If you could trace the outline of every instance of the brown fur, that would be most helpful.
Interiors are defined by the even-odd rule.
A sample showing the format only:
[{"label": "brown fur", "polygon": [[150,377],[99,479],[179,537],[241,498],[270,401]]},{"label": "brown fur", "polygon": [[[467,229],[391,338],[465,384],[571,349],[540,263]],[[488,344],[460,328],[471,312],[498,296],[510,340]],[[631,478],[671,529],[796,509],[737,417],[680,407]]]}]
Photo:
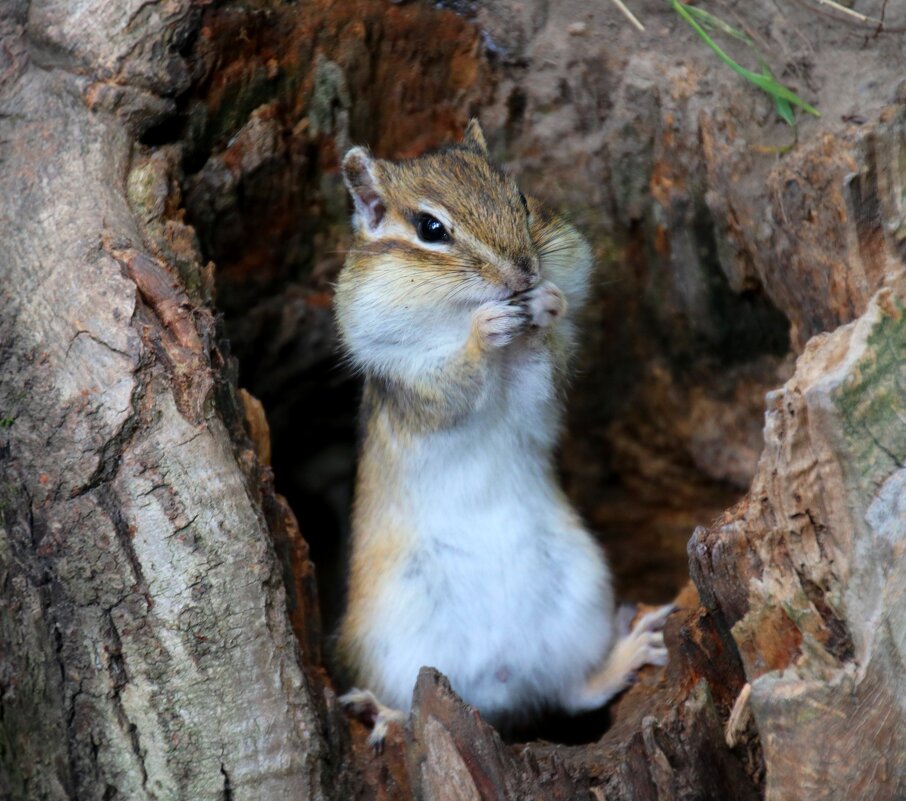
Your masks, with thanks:
[{"label": "brown fur", "polygon": [[[528,282],[512,270],[505,271],[468,246],[469,240],[477,240],[510,265],[525,265],[525,269],[537,269],[538,259],[537,249],[530,233],[519,190],[515,182],[472,146],[453,146],[414,159],[400,162],[374,161],[374,176],[379,184],[387,218],[405,226],[411,226],[419,210],[417,204],[421,201],[443,208],[456,223],[450,232],[454,240],[454,253],[432,253],[431,268],[480,271],[493,283],[520,291],[528,287]],[[391,240],[366,243],[359,238],[348,263],[352,269],[367,269],[371,255],[393,251],[403,259],[425,259],[424,251],[407,243]],[[356,165],[353,175],[354,186],[359,187],[363,184],[360,165]]]}]

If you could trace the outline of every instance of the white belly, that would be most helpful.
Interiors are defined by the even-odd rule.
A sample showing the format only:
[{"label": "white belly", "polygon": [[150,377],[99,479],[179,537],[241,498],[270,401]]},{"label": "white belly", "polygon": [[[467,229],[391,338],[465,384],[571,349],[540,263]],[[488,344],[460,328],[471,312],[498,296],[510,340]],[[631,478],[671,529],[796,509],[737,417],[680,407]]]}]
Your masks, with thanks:
[{"label": "white belly", "polygon": [[371,653],[378,655],[374,689],[385,703],[408,710],[418,669],[428,664],[445,673],[458,693],[492,719],[546,704],[555,704],[605,658],[613,635],[613,604],[610,580],[603,556],[566,502],[551,475],[545,445],[492,410],[451,431],[427,435],[408,449],[401,479],[406,491],[402,505],[405,526],[416,538],[392,577],[382,580],[367,630]]}]

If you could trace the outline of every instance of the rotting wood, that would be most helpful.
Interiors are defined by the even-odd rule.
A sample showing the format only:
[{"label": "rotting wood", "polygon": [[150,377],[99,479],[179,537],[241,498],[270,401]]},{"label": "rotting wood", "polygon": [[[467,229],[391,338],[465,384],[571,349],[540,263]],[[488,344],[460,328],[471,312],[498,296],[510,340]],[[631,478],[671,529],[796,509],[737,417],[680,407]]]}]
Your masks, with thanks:
[{"label": "rotting wood", "polygon": [[[15,798],[289,798],[566,798],[897,798],[903,796],[899,559],[904,531],[903,286],[904,255],[902,37],[856,38],[801,8],[748,4],[748,22],[771,38],[779,29],[803,32],[777,56],[825,114],[801,125],[799,145],[783,157],[766,157],[754,147],[786,136],[765,105],[703,55],[656,0],[638,0],[646,34],[612,32],[607,19],[585,18],[586,4],[480,3],[473,23],[424,3],[394,7],[363,0],[341,20],[327,3],[310,4],[295,34],[319,45],[300,60],[282,26],[297,7],[79,2],[72,5],[16,0],[0,8],[0,186],[5,204],[0,219],[0,607],[0,793]],[[230,204],[254,186],[254,219],[268,221],[267,173],[288,158],[320,191],[311,196],[317,269],[287,291],[285,308],[303,309],[280,333],[307,357],[330,350],[328,283],[343,210],[332,165],[349,137],[371,138],[391,156],[439,143],[476,109],[528,189],[576,213],[612,274],[588,320],[590,342],[564,462],[572,493],[623,538],[644,529],[685,531],[724,501],[709,482],[753,483],[747,496],[688,544],[694,581],[666,635],[674,658],[664,674],[650,670],[612,709],[613,726],[587,746],[507,746],[431,672],[421,674],[412,726],[377,759],[364,746],[364,731],[341,716],[322,662],[313,567],[297,524],[243,430],[232,365],[210,313],[211,275],[181,208],[189,203],[200,220],[222,177]],[[417,39],[446,24],[434,53],[446,77],[406,101],[426,108],[405,127],[368,128],[369,113],[407,76],[425,79]],[[297,221],[275,216],[262,240],[250,224],[235,264],[264,266]],[[581,478],[597,450],[636,492],[636,509],[598,497],[601,484]],[[288,107],[280,93],[229,100],[249,69],[264,87],[294,69],[305,88]],[[198,86],[211,87],[209,126],[166,139],[175,112],[191,120]],[[735,415],[740,400],[783,385],[769,396],[764,451],[756,468],[758,410]],[[746,681],[752,718],[728,749],[724,727]],[[223,62],[227,30],[248,48]],[[363,45],[376,30],[383,50],[376,67]],[[295,176],[274,195],[294,209]],[[444,96],[444,113],[429,127],[430,106]],[[724,437],[734,458],[709,458]],[[794,374],[784,352],[788,343],[800,357]],[[655,505],[654,525],[639,509]]]}]

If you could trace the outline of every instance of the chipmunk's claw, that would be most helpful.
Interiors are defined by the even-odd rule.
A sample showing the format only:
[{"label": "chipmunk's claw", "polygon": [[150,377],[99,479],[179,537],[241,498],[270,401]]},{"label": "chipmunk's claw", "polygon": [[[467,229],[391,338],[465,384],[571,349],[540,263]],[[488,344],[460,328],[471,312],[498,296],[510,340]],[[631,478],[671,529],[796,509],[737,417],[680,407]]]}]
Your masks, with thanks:
[{"label": "chipmunk's claw", "polygon": [[523,293],[521,297],[529,313],[532,326],[540,328],[546,328],[565,313],[567,306],[566,300],[562,292],[556,285],[549,281],[544,281],[537,286]]}]

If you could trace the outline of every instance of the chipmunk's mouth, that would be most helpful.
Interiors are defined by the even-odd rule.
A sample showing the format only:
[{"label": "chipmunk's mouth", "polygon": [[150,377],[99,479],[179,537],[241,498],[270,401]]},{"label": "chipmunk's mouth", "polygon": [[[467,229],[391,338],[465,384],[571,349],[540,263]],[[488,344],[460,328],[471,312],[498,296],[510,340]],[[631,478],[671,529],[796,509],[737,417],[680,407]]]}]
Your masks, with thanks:
[{"label": "chipmunk's mouth", "polygon": [[473,299],[481,303],[492,301],[503,301],[508,300],[516,296],[520,292],[501,282],[490,282],[486,277],[482,284],[481,289],[474,293]]},{"label": "chipmunk's mouth", "polygon": [[531,290],[538,286],[540,280],[535,281],[523,288],[517,290],[506,287],[501,288],[500,293],[494,298],[497,300],[510,300]]},{"label": "chipmunk's mouth", "polygon": [[539,275],[538,278],[517,289],[512,288],[511,286],[505,285],[498,288],[493,298],[495,300],[509,300],[528,291],[537,287],[541,280]]}]

